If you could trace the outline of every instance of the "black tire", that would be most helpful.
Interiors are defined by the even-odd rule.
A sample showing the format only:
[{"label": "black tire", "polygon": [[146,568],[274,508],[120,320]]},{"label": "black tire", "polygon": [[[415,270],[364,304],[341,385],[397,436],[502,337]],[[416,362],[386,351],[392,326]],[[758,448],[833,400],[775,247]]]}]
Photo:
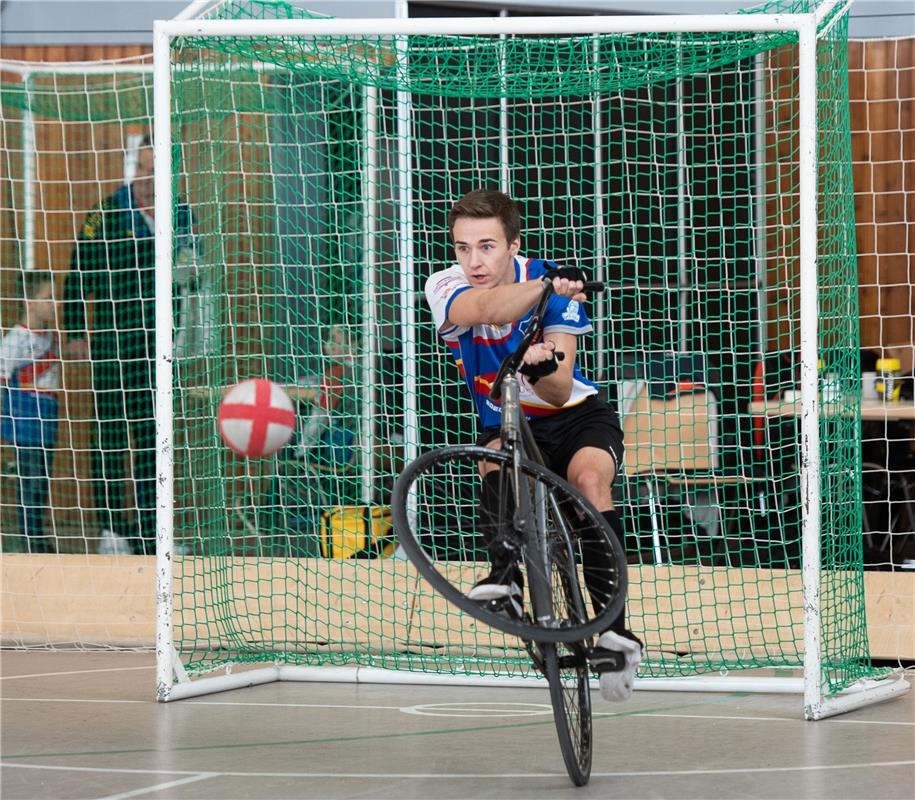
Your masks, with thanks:
[{"label": "black tire", "polygon": [[[574,785],[583,786],[589,781],[592,755],[592,725],[590,683],[590,670],[584,643],[540,643],[540,657],[534,661],[539,664],[548,682],[555,724],[565,766]],[[557,540],[547,554],[551,589],[548,593],[552,607],[547,609],[535,609],[538,616],[545,613],[556,618],[581,621],[586,615],[586,601],[582,595],[577,570],[562,542]]]},{"label": "black tire", "polygon": [[590,687],[590,670],[582,644],[542,643],[539,646],[545,675],[548,681],[555,722],[562,755],[569,777],[576,786],[583,786],[589,782],[592,757],[592,721]]},{"label": "black tire", "polygon": [[[520,622],[490,610],[467,598],[466,593],[477,579],[489,571],[488,557],[478,530],[478,464],[484,461],[510,474],[512,457],[504,452],[481,447],[453,446],[427,452],[409,464],[396,481],[392,495],[392,517],[397,537],[407,556],[433,588],[457,607],[484,623],[511,635],[538,642],[581,642],[608,628],[623,607],[627,588],[626,561],[622,547],[607,523],[588,501],[566,482],[539,464],[525,459],[520,459],[520,472],[529,482],[544,489],[549,502],[547,527],[553,538],[575,551],[580,544],[577,532],[588,531],[590,547],[599,546],[607,555],[608,572],[605,583],[610,596],[599,612],[590,612],[590,603],[585,603],[579,619],[562,617],[539,624],[533,621],[539,616],[529,614]],[[448,570],[449,561],[465,563],[478,561],[479,570]],[[557,516],[576,521],[569,540],[565,539]],[[577,569],[569,577],[582,595]],[[408,508],[411,492],[415,489],[414,509]],[[528,558],[521,552],[523,562],[529,564]]]}]

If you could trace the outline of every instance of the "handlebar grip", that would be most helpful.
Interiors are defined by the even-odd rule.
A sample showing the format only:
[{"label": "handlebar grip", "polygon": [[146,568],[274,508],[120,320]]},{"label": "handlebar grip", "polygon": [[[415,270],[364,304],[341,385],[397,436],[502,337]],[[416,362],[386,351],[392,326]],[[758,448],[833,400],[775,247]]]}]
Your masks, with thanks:
[{"label": "handlebar grip", "polygon": [[[596,293],[604,290],[605,286],[604,282],[600,281],[585,281],[582,291],[586,293]],[[552,281],[545,276],[541,279],[541,283],[544,287],[552,286]]]}]

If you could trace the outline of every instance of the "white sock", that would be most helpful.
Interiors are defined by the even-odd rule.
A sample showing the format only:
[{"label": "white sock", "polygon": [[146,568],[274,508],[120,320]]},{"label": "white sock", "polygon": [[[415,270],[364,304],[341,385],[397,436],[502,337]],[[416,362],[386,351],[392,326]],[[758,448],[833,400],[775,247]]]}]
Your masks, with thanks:
[{"label": "white sock", "polygon": [[628,700],[632,695],[634,681],[642,655],[642,647],[638,642],[608,630],[599,637],[597,645],[603,648],[624,654],[626,663],[621,671],[607,671],[600,674],[599,679],[601,696],[606,700],[616,702]]}]

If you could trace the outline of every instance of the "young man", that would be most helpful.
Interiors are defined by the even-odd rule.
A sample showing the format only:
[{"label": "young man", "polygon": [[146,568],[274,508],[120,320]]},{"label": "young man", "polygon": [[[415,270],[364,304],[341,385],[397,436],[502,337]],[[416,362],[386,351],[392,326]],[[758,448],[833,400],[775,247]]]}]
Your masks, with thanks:
[{"label": "young man", "polygon": [[[617,415],[576,365],[577,337],[592,329],[581,303],[585,300],[582,271],[519,255],[521,219],[517,204],[503,193],[479,189],[464,196],[453,206],[448,221],[458,264],[430,276],[424,289],[439,332],[451,349],[477,409],[482,429],[478,444],[499,447],[500,406],[489,399],[490,384],[504,357],[515,350],[524,332],[525,323],[542,290],[542,277],[552,277],[555,296],[551,299],[545,315],[542,341],[531,346],[523,361],[520,403],[548,466],[569,481],[600,511],[622,543],[623,531],[618,513],[614,510],[611,488],[623,456],[623,438]],[[522,577],[514,556],[493,546],[493,520],[499,499],[496,472],[483,475],[481,495],[481,527],[490,549],[492,574],[472,588],[467,597],[481,602],[504,601],[507,613],[520,614]],[[602,696],[612,700],[628,700],[642,652],[641,642],[626,630],[624,611],[598,639],[598,649],[612,650],[624,655],[625,666],[619,671],[597,660]],[[588,588],[595,604],[600,603],[601,589],[591,579]]]}]

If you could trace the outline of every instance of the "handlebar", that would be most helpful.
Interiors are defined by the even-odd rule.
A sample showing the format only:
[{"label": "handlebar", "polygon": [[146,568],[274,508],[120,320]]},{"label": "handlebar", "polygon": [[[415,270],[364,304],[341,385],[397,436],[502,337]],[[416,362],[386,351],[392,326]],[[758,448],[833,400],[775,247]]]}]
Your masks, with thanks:
[{"label": "handlebar", "polygon": [[[595,293],[603,291],[605,287],[604,281],[585,281],[583,285],[583,293]],[[551,287],[552,285],[552,281],[547,281]]]},{"label": "handlebar", "polygon": [[[527,330],[517,348],[503,360],[493,382],[490,392],[490,399],[498,401],[501,397],[501,385],[506,376],[510,373],[516,373],[522,364],[524,356],[541,332],[543,325],[543,315],[550,297],[554,294],[552,281],[545,277],[541,279],[543,288],[539,299],[530,318]],[[603,291],[605,287],[602,281],[586,281],[581,292],[588,293]]]}]

